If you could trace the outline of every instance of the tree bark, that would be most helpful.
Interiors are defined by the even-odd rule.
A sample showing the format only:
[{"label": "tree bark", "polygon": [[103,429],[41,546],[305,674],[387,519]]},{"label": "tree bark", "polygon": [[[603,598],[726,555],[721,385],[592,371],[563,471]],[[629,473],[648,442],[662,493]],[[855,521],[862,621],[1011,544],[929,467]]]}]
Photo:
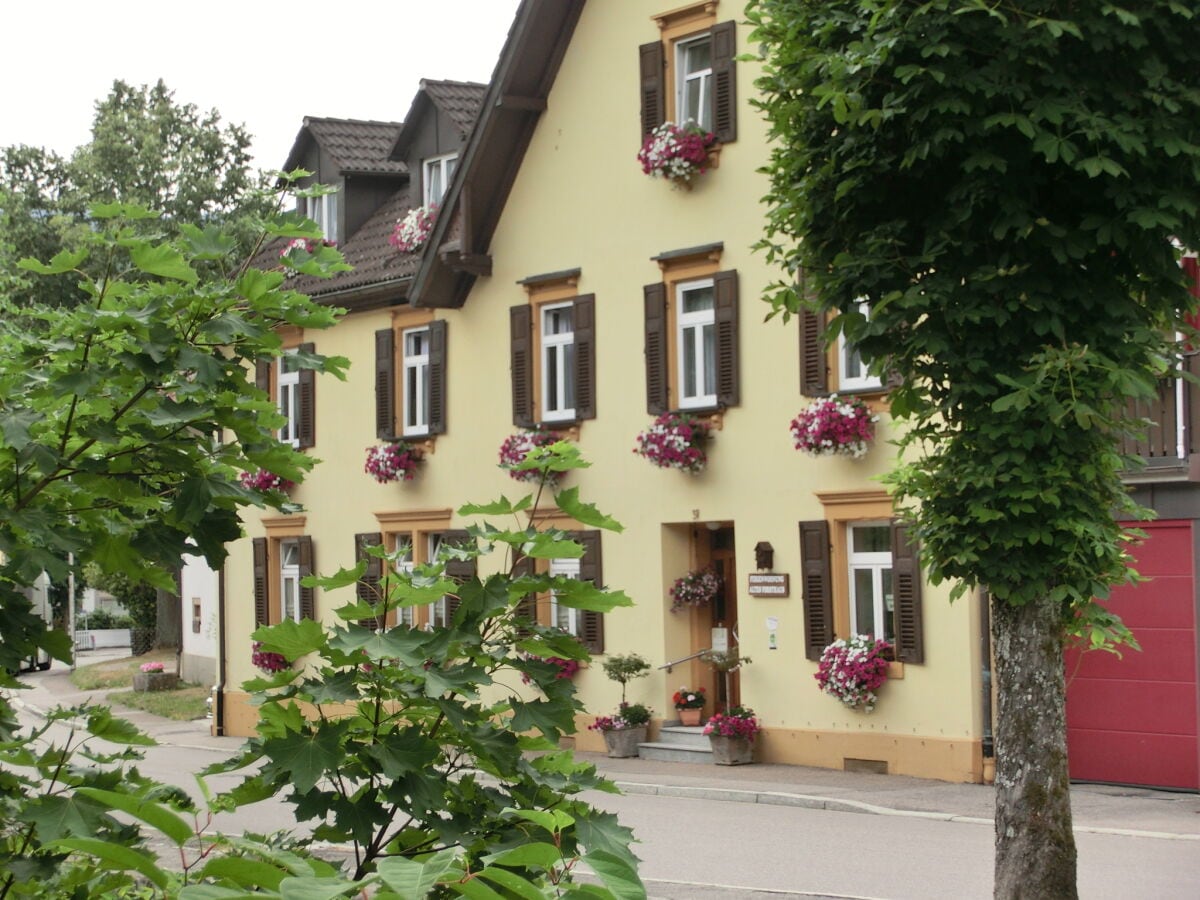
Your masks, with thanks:
[{"label": "tree bark", "polygon": [[992,630],[998,686],[998,714],[996,732],[995,897],[1010,900],[1017,898],[1068,900],[1076,899],[1076,849],[1073,835],[1066,742],[1063,636],[1060,604],[1042,599],[1019,608],[995,601],[992,613]]}]

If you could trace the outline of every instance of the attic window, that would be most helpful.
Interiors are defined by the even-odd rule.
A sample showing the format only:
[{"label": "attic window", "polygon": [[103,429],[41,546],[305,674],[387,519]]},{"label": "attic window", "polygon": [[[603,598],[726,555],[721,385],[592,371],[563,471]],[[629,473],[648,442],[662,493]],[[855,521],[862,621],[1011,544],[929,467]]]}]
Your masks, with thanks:
[{"label": "attic window", "polygon": [[456,167],[458,157],[456,153],[431,158],[424,160],[423,169],[424,206],[440,204]]},{"label": "attic window", "polygon": [[337,193],[329,193],[321,196],[301,198],[301,210],[306,217],[314,221],[321,229],[326,240],[337,244],[339,240]]}]

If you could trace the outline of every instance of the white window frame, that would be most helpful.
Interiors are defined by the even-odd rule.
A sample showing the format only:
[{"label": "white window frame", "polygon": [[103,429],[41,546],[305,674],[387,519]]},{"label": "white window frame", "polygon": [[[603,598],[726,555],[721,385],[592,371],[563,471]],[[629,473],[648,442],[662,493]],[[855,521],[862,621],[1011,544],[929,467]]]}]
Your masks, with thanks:
[{"label": "white window frame", "polygon": [[335,243],[339,241],[337,192],[315,196],[305,197],[304,214],[321,228],[326,240]]},{"label": "white window frame", "polygon": [[[458,156],[456,152],[435,157],[424,159],[423,164],[423,200],[425,206],[440,204],[444,196],[457,164]],[[433,186],[435,172],[439,180],[437,193],[435,197]]]},{"label": "white window frame", "polygon": [[[865,391],[881,389],[883,385],[880,376],[867,374],[867,367],[857,349],[846,341],[845,334],[839,331],[838,340],[838,391]],[[857,304],[859,312],[869,319],[870,309],[868,301],[860,299]],[[847,374],[852,365],[857,367],[862,374],[858,376],[851,376]]]},{"label": "white window frame", "polygon": [[[872,634],[877,638],[884,638],[894,643],[894,623],[895,589],[894,562],[890,550],[871,552],[854,550],[854,530],[861,528],[885,528],[890,534],[891,522],[885,520],[852,522],[846,525],[847,572],[849,585],[850,626],[853,634]],[[870,571],[872,576],[873,615],[878,632],[861,626],[858,620],[857,583],[855,576],[856,571]],[[884,590],[883,575],[885,571],[892,573],[892,610],[887,609],[887,595]]]},{"label": "white window frame", "polygon": [[276,369],[277,376],[276,380],[277,410],[287,421],[279,430],[279,441],[297,448],[300,442],[299,425],[300,383],[300,371],[297,367],[289,371],[286,362],[296,354],[295,349],[284,352],[277,360]]},{"label": "white window frame", "polygon": [[[571,370],[575,362],[568,350],[574,347],[575,340],[574,321],[574,308],[571,302],[542,305],[539,312],[540,320],[539,327],[541,346],[541,393],[542,417],[544,421],[560,421],[575,419],[575,387]],[[548,333],[547,322],[551,313],[565,309],[571,313],[571,331],[557,334]],[[553,408],[549,405],[553,387],[553,392],[563,403],[570,402],[569,406]],[[557,378],[552,386],[550,378],[550,363],[552,356],[556,362]]]},{"label": "white window frame", "polygon": [[[566,622],[565,628],[559,621],[560,610],[555,591],[551,591],[550,598],[550,620],[552,625],[576,637],[581,637],[582,619],[581,611],[572,607],[562,607],[561,612],[565,614]],[[551,577],[562,577],[579,580],[581,569],[581,562],[579,558],[550,559],[548,572]]]},{"label": "white window frame", "polygon": [[[447,607],[447,599],[445,595],[428,605],[428,619],[426,625],[427,630],[431,630],[436,627],[446,627],[449,623],[449,617]],[[443,537],[442,533],[432,533],[427,535],[428,561],[433,564],[438,561],[438,555]]]},{"label": "white window frame", "polygon": [[[675,42],[676,115],[681,124],[685,118],[686,100],[689,86],[698,81],[699,87],[698,120],[693,120],[698,127],[705,131],[713,131],[712,114],[712,101],[713,79],[711,62],[712,56],[712,33],[706,33]],[[709,44],[710,63],[708,68],[689,72],[684,68],[688,49],[692,46],[705,42]]]},{"label": "white window frame", "polygon": [[[411,535],[405,534],[401,535],[397,534],[395,538],[396,553],[400,554],[394,563],[394,568],[397,574],[406,576],[410,579],[415,569],[414,548]],[[412,628],[416,626],[416,607],[412,605],[400,607],[396,611],[397,624]]]},{"label": "white window frame", "polygon": [[[299,542],[293,539],[280,541],[279,547],[280,573],[280,621],[290,620],[298,622],[301,620],[301,612],[299,558]],[[295,564],[289,565],[285,563],[290,549],[294,552]],[[289,585],[294,608],[288,610]]]},{"label": "white window frame", "polygon": [[[403,418],[402,435],[407,436],[422,436],[429,434],[429,406],[430,396],[429,373],[430,366],[429,353],[430,327],[425,326],[402,330],[401,343],[403,356],[402,363],[402,414]],[[424,352],[419,354],[409,354],[409,339],[419,334],[423,336]],[[415,397],[415,403],[410,402],[410,397]]]},{"label": "white window frame", "polygon": [[[716,382],[717,378],[715,316],[716,301],[714,279],[709,278],[678,283],[675,290],[676,309],[676,362],[680,409],[708,408],[717,406]],[[713,370],[711,377],[714,392],[688,394],[685,366],[685,344],[690,343],[694,349],[696,364],[696,385],[699,390],[709,378],[704,351],[705,329],[708,329],[713,343]],[[684,298],[687,293],[708,288],[713,293],[713,306],[709,309],[696,312],[684,312]]]}]

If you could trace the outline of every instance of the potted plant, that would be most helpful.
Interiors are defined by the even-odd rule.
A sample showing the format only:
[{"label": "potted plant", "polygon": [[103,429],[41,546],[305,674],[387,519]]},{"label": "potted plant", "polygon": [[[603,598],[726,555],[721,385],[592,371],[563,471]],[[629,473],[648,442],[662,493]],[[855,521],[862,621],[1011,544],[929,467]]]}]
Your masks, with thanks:
[{"label": "potted plant", "polygon": [[388,241],[401,253],[413,253],[420,249],[429,238],[437,216],[437,204],[413,208],[403,217],[397,220],[393,232]]},{"label": "potted plant", "polygon": [[380,483],[412,480],[415,476],[417,466],[424,459],[421,450],[403,441],[398,441],[367,447],[364,471]]},{"label": "potted plant", "polygon": [[836,698],[849,707],[871,713],[877,702],[877,691],[887,680],[889,659],[894,649],[889,642],[864,635],[852,635],[848,640],[838,639],[823,650],[815,677],[822,691]]},{"label": "potted plant", "polygon": [[709,150],[717,140],[715,134],[701,129],[693,122],[685,122],[681,126],[667,120],[653,130],[645,139],[637,157],[645,174],[670,180],[674,187],[689,189],[696,178],[707,171],[709,164]]},{"label": "potted plant", "polygon": [[163,662],[154,661],[141,664],[139,672],[133,674],[133,687],[135,691],[144,692],[152,692],[172,690],[178,686],[178,674],[164,671],[165,667]]},{"label": "potted plant", "polygon": [[608,678],[621,684],[621,707],[626,706],[626,686],[629,681],[648,675],[650,667],[649,663],[637,653],[611,655],[603,663],[604,671]]},{"label": "potted plant", "polygon": [[752,709],[737,705],[724,714],[714,714],[705,725],[703,733],[709,737],[715,765],[739,765],[753,762],[753,743],[760,730],[760,725]]},{"label": "potted plant", "polygon": [[733,696],[732,691],[731,674],[743,666],[752,662],[751,658],[740,656],[736,648],[724,651],[708,650],[700,653],[700,659],[710,665],[724,680],[724,695],[727,700]]},{"label": "potted plant", "polygon": [[697,726],[701,723],[702,711],[706,701],[704,686],[694,690],[685,686],[680,688],[673,696],[673,703],[679,714],[681,725],[688,726]]},{"label": "potted plant", "polygon": [[252,663],[264,673],[271,674],[290,668],[290,663],[281,653],[263,650],[261,642],[255,641],[252,645]]},{"label": "potted plant", "polygon": [[295,486],[293,482],[266,470],[261,469],[254,472],[242,472],[239,477],[240,484],[245,488],[261,492],[276,490],[286,492],[290,490]]},{"label": "potted plant", "polygon": [[608,756],[612,758],[624,758],[635,757],[639,755],[638,745],[645,742],[652,711],[643,704],[628,704],[623,702],[616,716],[601,716],[588,726],[590,730],[600,731],[604,738]]},{"label": "potted plant", "polygon": [[675,581],[669,592],[672,599],[671,612],[674,613],[686,608],[706,606],[716,599],[721,587],[719,576],[713,568],[708,567],[689,572]]},{"label": "potted plant", "polygon": [[[506,469],[514,480],[525,482],[540,482],[543,477],[543,471],[538,468],[519,468],[532,450],[557,443],[561,438],[552,432],[537,430],[515,432],[502,442],[499,452],[499,467]],[[552,483],[556,483],[563,473],[554,471],[545,473],[548,480]]]},{"label": "potted plant", "polygon": [[710,435],[710,426],[705,422],[689,414],[668,412],[657,416],[650,428],[638,434],[633,451],[658,467],[673,468],[693,474],[699,474],[705,467],[707,459],[704,445]]},{"label": "potted plant", "polygon": [[865,455],[874,436],[874,426],[878,419],[861,399],[843,400],[834,394],[815,401],[792,421],[791,429],[796,449],[818,456],[843,455],[856,459]]}]

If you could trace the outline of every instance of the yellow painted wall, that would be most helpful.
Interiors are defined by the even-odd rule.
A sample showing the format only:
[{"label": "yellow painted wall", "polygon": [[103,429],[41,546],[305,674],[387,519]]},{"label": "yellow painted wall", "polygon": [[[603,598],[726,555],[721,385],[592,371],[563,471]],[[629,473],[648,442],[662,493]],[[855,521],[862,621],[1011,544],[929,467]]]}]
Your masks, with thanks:
[{"label": "yellow painted wall", "polygon": [[[604,578],[637,601],[606,618],[607,649],[639,652],[658,666],[694,649],[687,615],[670,615],[666,588],[688,568],[688,531],[709,522],[733,523],[736,533],[741,648],[755,661],[741,673],[741,700],[756,709],[769,733],[760,750],[770,760],[836,766],[844,756],[893,761],[890,769],[962,781],[978,779],[979,693],[978,613],[972,600],[949,605],[945,589],[924,588],[925,661],[883,687],[878,709],[870,715],[849,711],[819,691],[804,652],[798,521],[825,517],[815,492],[874,488],[889,465],[891,425],[884,416],[875,446],[864,459],[812,458],[793,450],[788,423],[809,401],[799,393],[797,324],[762,320],[768,308],[759,298],[775,275],[749,247],[761,237],[765,179],[754,171],[766,161],[765,127],[749,104],[756,66],[738,63],[738,139],[721,149],[719,166],[685,192],[643,174],[635,158],[639,146],[637,46],[659,35],[650,14],[618,15],[606,4],[588,4],[582,16],[492,243],[493,274],[479,279],[464,309],[437,312],[448,322],[448,426],[416,482],[379,486],[362,472],[364,448],[373,441],[373,332],[390,321],[383,311],[350,316],[330,332],[312,336],[319,352],[346,355],[355,361],[345,384],[320,377],[317,392],[317,470],[293,495],[305,505],[318,568],[327,571],[352,563],[352,534],[377,530],[376,511],[446,508],[522,489],[495,465],[499,443],[513,430],[509,389],[509,307],[526,300],[518,279],[580,267],[579,293],[596,295],[597,418],[582,423],[578,444],[594,467],[568,476],[585,497],[624,523],[626,531],[603,539]],[[657,469],[631,452],[636,434],[652,422],[645,409],[642,287],[663,277],[653,257],[666,251],[723,241],[720,269],[737,269],[740,281],[741,405],[726,411],[701,475]],[[226,567],[231,682],[252,676],[247,635],[253,626],[248,542],[239,543]],[[760,540],[775,546],[775,571],[791,574],[790,598],[751,598],[745,586]],[[630,700],[649,703],[660,718],[673,718],[669,695],[696,673],[686,665],[630,684]],[[606,680],[597,660],[576,677],[584,704],[596,715],[613,711],[620,687]],[[778,617],[778,649],[768,649],[765,617]],[[740,18],[741,8],[727,0],[718,6],[717,20]],[[738,52],[750,50],[741,26]],[[247,522],[249,536],[262,533],[256,522]],[[331,599],[318,597],[318,609],[328,611]],[[578,746],[590,746],[596,735],[584,734]],[[921,746],[944,748],[924,755]]]}]

